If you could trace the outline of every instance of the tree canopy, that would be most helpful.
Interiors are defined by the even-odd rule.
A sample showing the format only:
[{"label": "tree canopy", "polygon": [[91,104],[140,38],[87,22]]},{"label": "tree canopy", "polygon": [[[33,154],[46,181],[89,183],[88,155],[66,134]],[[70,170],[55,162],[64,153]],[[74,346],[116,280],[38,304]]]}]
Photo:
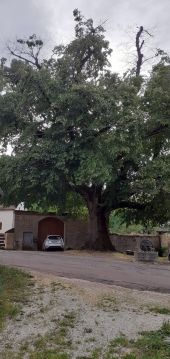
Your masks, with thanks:
[{"label": "tree canopy", "polygon": [[42,41],[32,34],[27,40],[19,39],[15,48],[10,50],[13,58],[9,66],[5,60],[1,59],[0,80],[1,91],[0,98],[0,141],[4,152],[10,143],[13,152],[10,156],[3,153],[0,158],[0,186],[3,191],[3,203],[17,203],[23,200],[28,206],[33,204],[67,206],[71,198],[81,205],[86,205],[89,215],[89,247],[99,249],[111,249],[108,231],[108,219],[112,210],[125,210],[125,215],[130,219],[141,221],[151,220],[157,223],[162,223],[168,220],[170,216],[170,87],[170,67],[169,58],[163,54],[161,60],[152,70],[148,78],[144,80],[138,71],[135,75],[133,71],[122,77],[112,70],[108,59],[112,51],[106,38],[102,25],[95,27],[92,19],[86,20],[77,9],[73,12],[75,23],[75,37],[69,44],[56,46],[48,59],[41,59]]}]

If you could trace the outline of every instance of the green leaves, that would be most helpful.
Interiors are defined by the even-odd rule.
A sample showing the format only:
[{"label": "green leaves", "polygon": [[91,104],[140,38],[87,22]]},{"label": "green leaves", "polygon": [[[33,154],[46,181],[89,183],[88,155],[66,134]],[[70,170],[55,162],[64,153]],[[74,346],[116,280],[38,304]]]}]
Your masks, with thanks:
[{"label": "green leaves", "polygon": [[[167,200],[170,191],[169,174],[170,162],[169,154],[170,144],[169,132],[170,110],[170,91],[169,82],[170,72],[169,63],[164,61],[154,68],[148,80],[144,83],[142,78],[136,78],[132,74],[122,78],[118,75],[108,70],[111,51],[102,26],[95,27],[92,19],[85,19],[77,9],[74,11],[75,29],[75,38],[68,44],[55,46],[52,57],[40,61],[39,53],[43,45],[42,41],[33,35],[26,40],[19,39],[18,44],[22,51],[17,53],[9,66],[3,61],[1,62],[0,127],[0,140],[3,148],[10,142],[13,148],[13,156],[1,156],[0,161],[0,185],[4,193],[4,201],[14,203],[25,201],[29,205],[37,203],[39,206],[48,204],[60,208],[66,208],[66,204],[73,202],[68,200],[71,196],[81,209],[84,202],[79,201],[79,194],[86,202],[96,200],[95,205],[104,209],[109,214],[112,210],[121,208],[130,209],[129,214],[141,221],[151,220],[161,222],[167,220],[170,212]],[[162,204],[157,206],[157,201]]]}]

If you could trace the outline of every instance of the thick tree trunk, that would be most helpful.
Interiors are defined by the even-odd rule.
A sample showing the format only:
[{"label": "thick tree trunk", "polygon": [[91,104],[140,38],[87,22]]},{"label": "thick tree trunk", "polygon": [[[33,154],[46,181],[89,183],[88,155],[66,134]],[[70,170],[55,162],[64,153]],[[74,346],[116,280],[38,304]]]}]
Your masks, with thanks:
[{"label": "thick tree trunk", "polygon": [[109,217],[104,210],[97,208],[98,209],[89,212],[89,249],[104,251],[108,250],[113,251],[114,249],[110,239],[108,228],[109,221]]},{"label": "thick tree trunk", "polygon": [[114,249],[110,239],[109,232],[109,214],[108,208],[102,207],[102,186],[91,186],[91,188],[84,186],[80,186],[78,191],[84,199],[86,203],[89,213],[89,240],[86,244],[86,248],[89,249],[104,251],[113,251]]}]

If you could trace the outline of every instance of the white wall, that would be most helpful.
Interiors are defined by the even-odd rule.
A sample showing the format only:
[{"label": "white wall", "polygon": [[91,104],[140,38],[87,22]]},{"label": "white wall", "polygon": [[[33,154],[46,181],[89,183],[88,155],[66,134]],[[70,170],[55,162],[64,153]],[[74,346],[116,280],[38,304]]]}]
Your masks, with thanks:
[{"label": "white wall", "polygon": [[10,210],[0,210],[0,222],[2,222],[2,229],[0,229],[0,233],[4,233],[8,230],[14,227],[14,211],[9,209]]}]

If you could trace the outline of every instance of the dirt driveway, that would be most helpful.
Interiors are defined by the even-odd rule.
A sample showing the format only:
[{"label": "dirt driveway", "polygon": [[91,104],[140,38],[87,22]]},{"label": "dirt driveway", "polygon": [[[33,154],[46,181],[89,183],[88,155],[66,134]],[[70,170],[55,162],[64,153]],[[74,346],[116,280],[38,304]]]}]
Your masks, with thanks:
[{"label": "dirt driveway", "polygon": [[0,264],[8,265],[26,268],[43,273],[56,275],[62,277],[80,279],[96,282],[143,290],[149,290],[167,293],[170,293],[170,266],[166,265],[150,264],[146,264],[116,260],[113,257],[105,255],[97,254],[93,256],[86,254],[74,255],[69,252],[61,253],[63,252],[39,252],[17,251],[0,251]]}]

